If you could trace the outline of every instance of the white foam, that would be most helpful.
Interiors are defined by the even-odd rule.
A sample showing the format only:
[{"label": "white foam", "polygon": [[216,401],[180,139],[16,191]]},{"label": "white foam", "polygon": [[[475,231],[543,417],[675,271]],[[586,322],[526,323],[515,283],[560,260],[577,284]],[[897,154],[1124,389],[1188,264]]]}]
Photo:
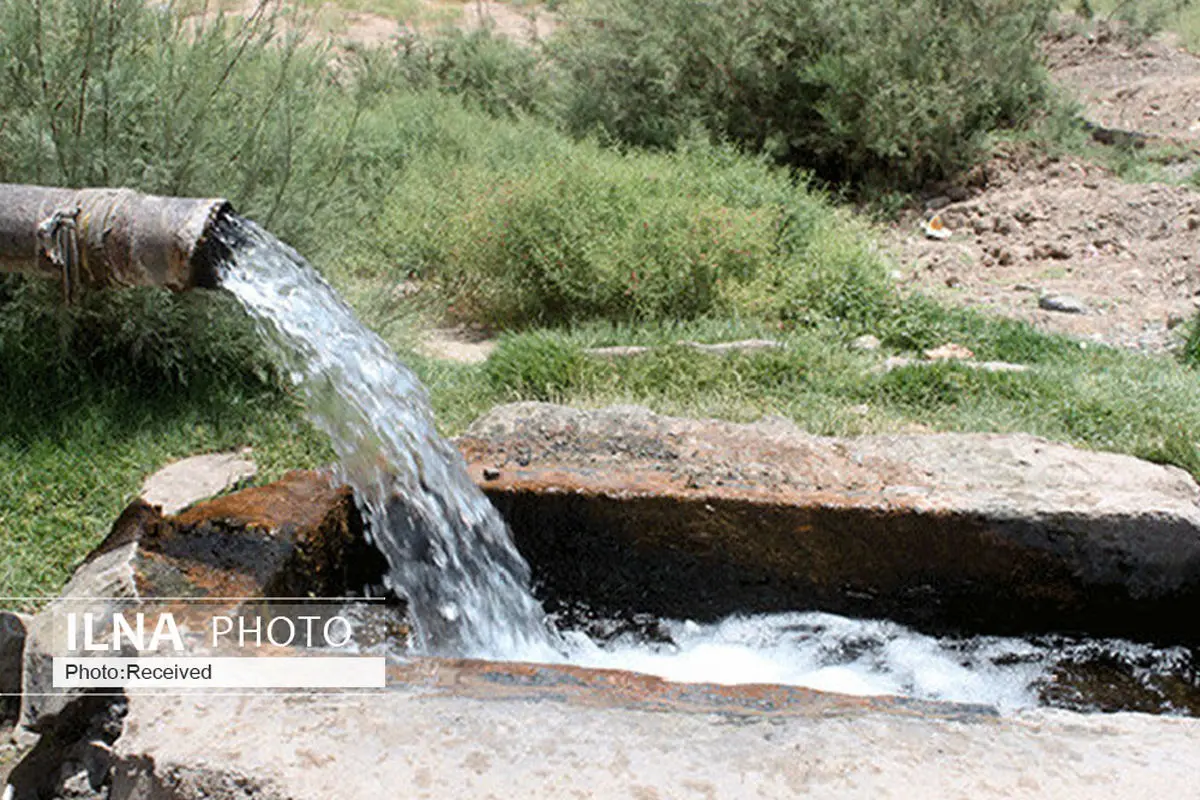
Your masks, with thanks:
[{"label": "white foam", "polygon": [[1045,673],[1045,652],[1019,639],[940,640],[885,621],[852,619],[825,613],[789,613],[731,617],[712,625],[673,621],[663,623],[671,643],[650,643],[626,635],[600,645],[577,632],[564,635],[570,651],[568,661],[583,666],[626,670],[654,675],[676,682],[736,685],[758,683],[790,685],[854,695],[906,695],[926,699],[987,704],[1009,711],[1037,704],[1034,682]]}]

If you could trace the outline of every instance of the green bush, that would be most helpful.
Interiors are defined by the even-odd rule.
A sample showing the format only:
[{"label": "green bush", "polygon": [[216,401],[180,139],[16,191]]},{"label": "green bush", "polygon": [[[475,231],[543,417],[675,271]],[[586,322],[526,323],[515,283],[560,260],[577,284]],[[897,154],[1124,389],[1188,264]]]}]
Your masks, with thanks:
[{"label": "green bush", "polygon": [[1046,101],[1047,80],[1039,61],[1039,40],[1054,4],[1048,0],[889,0],[664,0],[650,4],[632,0],[592,0],[579,11],[554,46],[555,59],[567,77],[562,113],[567,126],[578,134],[595,132],[632,145],[670,147],[698,125],[716,135],[811,169],[823,178],[911,187],[952,173],[970,162],[985,131],[1019,123]]},{"label": "green bush", "polygon": [[55,284],[38,279],[9,276],[0,278],[0,358],[7,381],[28,385],[32,391],[56,392],[61,386],[100,380],[136,387],[153,394],[169,393],[190,385],[239,384],[262,389],[276,384],[276,366],[264,355],[251,321],[240,309],[233,297],[221,292],[198,291],[175,295],[160,289],[144,288],[86,294],[77,306],[63,306]]},{"label": "green bush", "polygon": [[460,97],[469,105],[496,116],[514,116],[543,110],[549,93],[549,77],[543,61],[533,49],[516,43],[506,36],[494,35],[488,26],[467,32],[452,28],[432,37],[412,33],[402,38],[396,47],[394,67],[400,80],[413,89],[437,89]]},{"label": "green bush", "polygon": [[[820,196],[759,159],[703,143],[689,143],[673,154],[618,153],[589,142],[578,143],[530,121],[479,126],[467,119],[449,129],[438,154],[425,154],[413,160],[387,206],[383,239],[376,242],[406,274],[417,274],[439,287],[456,317],[498,327],[523,327],[598,319],[635,321],[685,319],[724,314],[792,322],[873,316],[888,292],[881,260],[874,255],[864,232]],[[454,120],[455,112],[443,112],[441,120]]]}]

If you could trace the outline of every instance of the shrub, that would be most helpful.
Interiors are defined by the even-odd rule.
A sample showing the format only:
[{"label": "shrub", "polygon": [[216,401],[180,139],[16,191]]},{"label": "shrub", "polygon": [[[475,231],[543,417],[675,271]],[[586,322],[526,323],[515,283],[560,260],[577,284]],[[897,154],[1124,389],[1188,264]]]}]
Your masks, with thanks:
[{"label": "shrub", "polygon": [[887,291],[881,262],[871,251],[861,230],[819,196],[758,158],[742,156],[730,149],[691,142],[674,154],[617,153],[588,142],[577,143],[530,122],[459,130],[457,156],[414,160],[388,206],[385,243],[399,264],[437,284],[458,317],[502,328],[579,322],[591,319],[643,321],[690,319],[719,313],[795,322],[828,317],[870,317]]},{"label": "shrub", "polygon": [[405,84],[414,89],[437,89],[460,97],[469,105],[495,116],[512,116],[543,110],[549,90],[549,78],[541,58],[533,49],[517,44],[507,37],[494,35],[489,27],[482,27],[469,32],[451,28],[432,38],[413,33],[402,38],[396,47],[394,67]]},{"label": "shrub", "polygon": [[6,379],[46,392],[99,379],[138,388],[150,394],[166,394],[190,385],[235,384],[264,388],[276,383],[276,366],[263,354],[250,319],[242,313],[234,298],[224,293],[197,291],[176,296],[160,289],[144,288],[87,294],[77,306],[62,306],[55,284],[38,279],[11,276],[0,278],[0,356]]},{"label": "shrub", "polygon": [[1039,60],[1039,40],[1054,4],[1048,0],[892,0],[882,3],[869,0],[664,0],[652,4],[629,0],[592,0],[576,15],[553,51],[567,78],[562,114],[568,127],[579,135],[595,131],[619,141],[644,146],[672,146],[695,126],[810,169],[827,179],[911,186],[948,175],[971,161],[983,133],[997,126],[1018,124],[1046,101],[1047,81]]},{"label": "shrub", "polygon": [[322,47],[305,45],[296,35],[284,35],[280,17],[261,8],[243,20],[221,17],[208,22],[184,19],[168,6],[136,0],[41,0],[37,3],[0,1],[0,151],[0,180],[69,186],[122,185],[160,194],[230,197],[236,206],[301,246],[311,241],[315,219],[351,202],[354,194],[337,178],[347,150],[352,144],[360,104],[370,98],[337,85],[348,78],[335,74]]}]

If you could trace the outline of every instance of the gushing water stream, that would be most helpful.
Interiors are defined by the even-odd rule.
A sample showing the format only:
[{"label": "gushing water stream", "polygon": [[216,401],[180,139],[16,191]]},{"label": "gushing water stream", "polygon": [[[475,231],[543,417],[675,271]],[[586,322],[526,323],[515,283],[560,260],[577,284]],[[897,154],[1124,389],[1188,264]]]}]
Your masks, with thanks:
[{"label": "gushing water stream", "polygon": [[252,316],[304,397],[310,419],[329,436],[339,460],[339,478],[353,488],[371,538],[389,562],[388,586],[408,600],[417,651],[498,658],[556,654],[543,612],[529,590],[530,569],[513,545],[503,520],[469,477],[460,454],[436,432],[425,391],[417,379],[380,338],[365,327],[318,273],[296,252],[251,221],[231,216],[222,221],[216,233],[230,251],[219,271],[221,286],[231,292]]}]

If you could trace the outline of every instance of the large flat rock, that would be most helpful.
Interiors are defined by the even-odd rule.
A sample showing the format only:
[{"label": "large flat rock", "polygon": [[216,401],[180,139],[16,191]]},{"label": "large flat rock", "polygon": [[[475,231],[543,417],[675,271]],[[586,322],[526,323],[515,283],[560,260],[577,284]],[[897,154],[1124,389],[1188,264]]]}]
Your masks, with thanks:
[{"label": "large flat rock", "polygon": [[550,592],[597,606],[693,618],[714,618],[732,612],[815,608],[861,616],[887,616],[929,629],[1015,633],[1067,631],[1192,642],[1200,639],[1200,489],[1186,472],[1121,455],[1081,450],[1028,435],[946,434],[836,438],[812,436],[777,418],[751,425],[661,417],[637,406],[585,411],[547,404],[525,403],[499,407],[475,423],[458,441],[474,476],[511,523],[518,545]]},{"label": "large flat rock", "polygon": [[669,712],[612,705],[587,706],[554,699],[477,697],[395,688],[379,694],[272,697],[131,697],[124,733],[116,742],[111,800],[244,800],[404,797],[413,798],[767,798],[820,797],[857,798],[965,797],[978,798],[1087,798],[1191,796],[1200,760],[1200,723],[1194,720],[1125,715],[1082,717],[1061,712],[1037,712],[1018,717],[931,718],[865,708],[778,715]]}]

